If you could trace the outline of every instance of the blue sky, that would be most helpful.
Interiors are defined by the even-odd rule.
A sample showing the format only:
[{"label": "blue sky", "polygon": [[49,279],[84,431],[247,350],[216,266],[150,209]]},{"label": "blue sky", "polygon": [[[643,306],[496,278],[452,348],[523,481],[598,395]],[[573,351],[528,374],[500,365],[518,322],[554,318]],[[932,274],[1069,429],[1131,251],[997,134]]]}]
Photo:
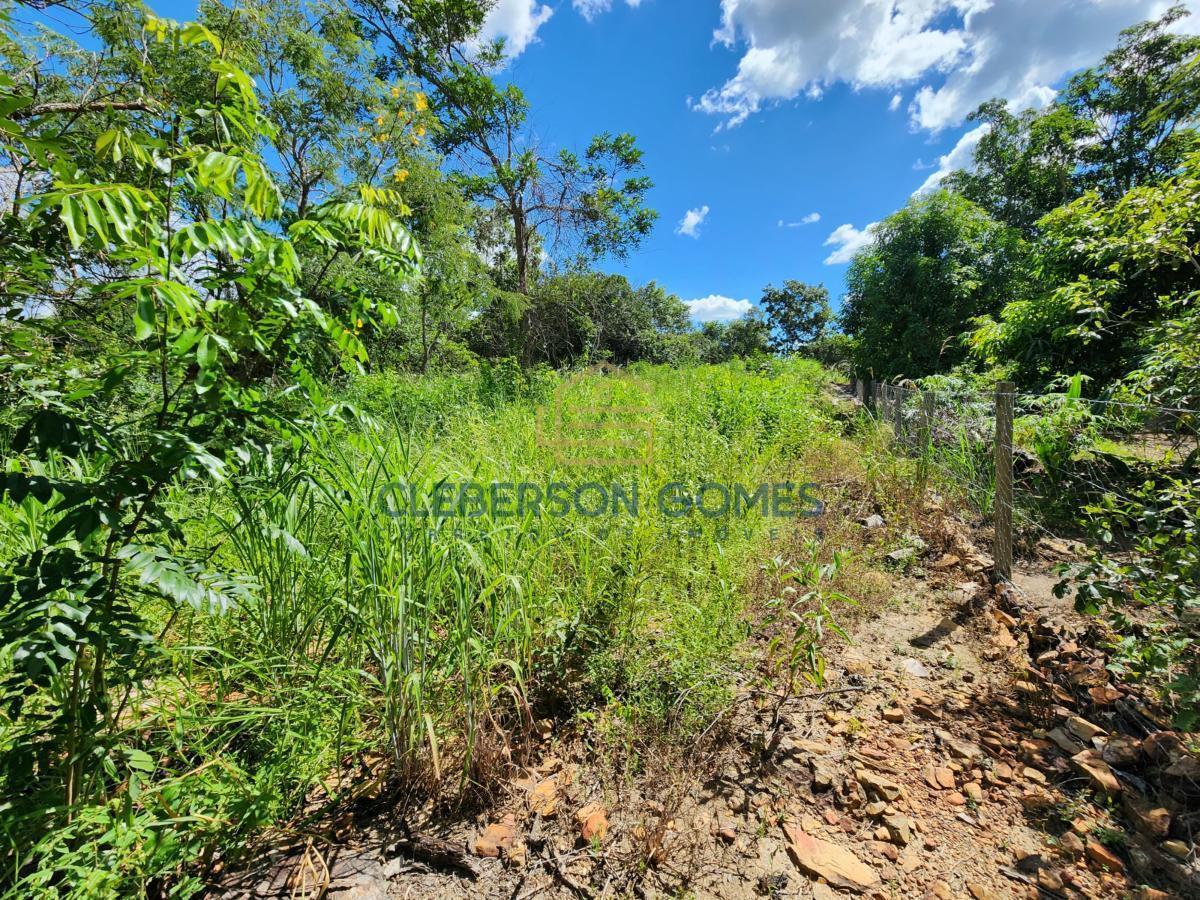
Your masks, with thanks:
[{"label": "blue sky", "polygon": [[[722,120],[691,108],[688,103],[736,70],[740,53],[720,45],[711,47],[719,6],[690,0],[644,0],[636,10],[621,3],[589,24],[570,7],[558,10],[514,63],[512,74],[532,102],[531,120],[544,147],[583,145],[591,133],[605,130],[633,132],[645,154],[646,170],[655,183],[648,202],[661,216],[653,236],[624,264],[609,261],[600,266],[627,274],[636,283],[655,280],[687,301],[711,296],[754,301],[766,284],[789,278],[826,283],[833,294],[840,294],[844,267],[822,264],[834,248],[822,244],[842,222],[864,224],[901,205],[926,175],[911,168],[918,157],[936,158],[942,145],[955,143],[951,134],[930,145],[928,136],[910,133],[903,112],[887,110],[892,93],[835,86],[822,101],[799,100],[751,118],[737,127],[715,131]],[[678,232],[689,210],[704,217],[688,234]],[[739,308],[723,302],[716,311],[732,312]]]},{"label": "blue sky", "polygon": [[867,236],[866,229],[946,171],[969,164],[977,133],[964,116],[988,96],[1006,96],[1017,106],[1043,105],[1070,72],[1095,62],[1115,43],[1119,29],[1162,13],[1169,3],[1138,0],[630,0],[501,0],[488,24],[489,33],[506,35],[515,54],[508,71],[532,101],[531,124],[543,148],[584,147],[591,134],[605,130],[636,133],[655,187],[648,201],[662,216],[654,234],[627,263],[601,263],[638,283],[653,280],[694,304],[696,318],[730,317],[758,298],[764,285],[788,278],[825,283],[836,302],[844,289],[845,259]]}]

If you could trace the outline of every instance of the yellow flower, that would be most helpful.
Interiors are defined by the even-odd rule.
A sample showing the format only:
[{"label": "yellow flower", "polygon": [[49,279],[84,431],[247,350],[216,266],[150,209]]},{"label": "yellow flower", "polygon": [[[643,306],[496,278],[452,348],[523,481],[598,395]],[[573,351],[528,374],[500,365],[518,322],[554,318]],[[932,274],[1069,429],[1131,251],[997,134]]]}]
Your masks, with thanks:
[{"label": "yellow flower", "polygon": [[426,133],[426,129],[424,125],[418,125],[414,128],[414,132],[417,137],[423,137]]},{"label": "yellow flower", "polygon": [[362,319],[360,318],[358,319],[357,320],[357,327],[360,331],[362,329],[364,324]]},{"label": "yellow flower", "polygon": [[423,92],[419,92],[414,95],[414,107],[417,112],[425,112],[428,108],[428,102],[426,97]]},{"label": "yellow flower", "polygon": [[397,87],[391,87],[391,94],[393,98],[399,98],[400,94],[400,89]]},{"label": "yellow flower", "polygon": [[410,173],[407,169],[398,169],[394,174],[394,179],[398,182],[402,183],[408,178]]},{"label": "yellow flower", "polygon": [[381,115],[376,118],[376,126],[382,127],[384,124],[385,118]]}]

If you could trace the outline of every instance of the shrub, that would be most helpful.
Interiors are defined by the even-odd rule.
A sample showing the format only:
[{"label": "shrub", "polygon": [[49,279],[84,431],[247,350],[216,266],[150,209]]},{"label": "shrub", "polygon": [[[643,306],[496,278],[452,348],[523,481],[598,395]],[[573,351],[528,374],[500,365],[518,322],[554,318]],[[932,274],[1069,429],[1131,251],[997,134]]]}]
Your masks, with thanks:
[{"label": "shrub", "polygon": [[1160,472],[1122,497],[1111,491],[1084,510],[1098,544],[1089,563],[1066,570],[1055,592],[1061,597],[1073,590],[1077,609],[1084,613],[1105,615],[1116,634],[1111,667],[1119,674],[1150,683],[1176,709],[1179,728],[1192,731],[1200,720],[1200,649],[1197,611],[1200,607],[1200,452],[1193,451],[1175,477]]}]

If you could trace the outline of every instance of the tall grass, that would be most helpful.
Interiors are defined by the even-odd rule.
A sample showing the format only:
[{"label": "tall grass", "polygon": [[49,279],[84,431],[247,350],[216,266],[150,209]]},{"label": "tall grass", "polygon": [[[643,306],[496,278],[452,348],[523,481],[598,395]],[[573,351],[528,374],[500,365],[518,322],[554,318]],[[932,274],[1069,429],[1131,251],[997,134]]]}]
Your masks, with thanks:
[{"label": "tall grass", "polygon": [[[932,376],[921,381],[921,392],[902,390],[905,439],[902,446],[896,445],[915,465],[914,475],[919,486],[931,483],[957,502],[963,503],[984,518],[991,517],[994,507],[995,485],[994,440],[995,415],[992,396],[954,376]],[[862,430],[871,443],[894,439],[894,427],[889,419],[883,422],[877,410],[874,417],[868,416]],[[932,398],[932,418],[926,423],[923,401],[926,396]]]},{"label": "tall grass", "polygon": [[[815,365],[796,361],[753,372],[738,364],[682,370],[640,366],[631,372],[570,378],[497,366],[474,374],[417,379],[391,374],[360,377],[342,392],[360,414],[329,422],[254,460],[247,475],[223,490],[179,484],[171,497],[189,521],[181,550],[226,574],[228,609],[175,608],[147,595],[140,610],[154,631],[154,660],[125,709],[114,743],[121,757],[100,761],[117,787],[82,811],[49,806],[33,797],[4,810],[5,870],[0,876],[13,894],[100,895],[145,890],[157,880],[175,881],[183,894],[200,883],[187,874],[217,846],[234,847],[266,823],[298,825],[305,814],[380,780],[453,798],[489,789],[507,761],[520,759],[535,719],[598,718],[624,734],[683,736],[697,731],[729,694],[731,657],[745,630],[740,586],[762,557],[771,530],[788,524],[752,516],[724,522],[671,519],[654,508],[655,493],[664,484],[800,482],[802,452],[833,438],[834,427],[820,397],[825,374]],[[473,516],[438,519],[433,498],[437,485],[462,483],[617,483],[640,497],[639,515],[503,515],[488,506]],[[584,463],[546,442],[537,413],[557,404],[574,433],[584,433],[582,410],[617,425],[635,407],[639,434],[653,433],[652,454],[611,466]],[[0,511],[0,550],[10,559],[35,535],[33,507]],[[36,722],[0,720],[5,779],[36,732]],[[398,503],[387,485],[422,485],[418,503]]]}]

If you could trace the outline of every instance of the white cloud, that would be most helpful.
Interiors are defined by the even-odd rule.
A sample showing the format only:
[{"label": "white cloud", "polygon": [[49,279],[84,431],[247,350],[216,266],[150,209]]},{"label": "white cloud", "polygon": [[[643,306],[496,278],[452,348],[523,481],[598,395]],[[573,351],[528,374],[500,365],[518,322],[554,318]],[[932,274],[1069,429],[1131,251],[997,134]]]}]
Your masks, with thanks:
[{"label": "white cloud", "polygon": [[902,95],[898,93],[893,95],[889,103],[888,109],[893,112],[897,110],[901,104],[902,100]]},{"label": "white cloud", "polygon": [[572,4],[577,11],[589,22],[593,21],[598,15],[608,11],[611,7],[611,0],[573,0]]},{"label": "white cloud", "polygon": [[676,234],[690,237],[695,239],[699,237],[699,228],[705,221],[710,211],[709,206],[704,205],[698,208],[688,210],[676,229]]},{"label": "white cloud", "polygon": [[[1006,97],[1018,108],[1043,106],[1055,97],[1052,86],[1069,72],[1095,63],[1115,44],[1119,30],[1141,21],[1158,17],[1172,5],[1172,0],[1071,0],[1067,2],[1047,2],[1043,0],[1009,0],[1001,5],[989,3],[968,17],[968,30],[973,34],[970,64],[951,73],[940,87],[923,86],[910,108],[915,125],[934,130],[958,124],[980,103],[994,96]],[[1177,23],[1176,29],[1194,33],[1200,29],[1200,17],[1190,16]]]},{"label": "white cloud", "polygon": [[836,265],[848,263],[858,251],[871,243],[874,239],[874,230],[879,223],[873,222],[860,230],[849,224],[842,224],[832,232],[824,242],[824,246],[831,246],[835,248],[823,262],[827,265]]},{"label": "white cloud", "polygon": [[[961,123],[978,104],[993,96],[1005,97],[1018,107],[1042,105],[1054,96],[1052,86],[1069,72],[1094,63],[1114,45],[1120,28],[1160,15],[1174,0],[840,0],[722,0],[722,24],[714,35],[719,42],[745,48],[735,76],[705,93],[693,107],[725,118],[722,128],[739,124],[767,104],[806,96],[819,97],[827,87],[843,81],[857,88],[896,88],[912,84],[919,85],[908,111],[915,126],[935,131]],[[1193,31],[1200,28],[1200,16],[1185,19],[1178,27]],[[899,92],[892,98],[892,109],[900,104]]]},{"label": "white cloud", "polygon": [[[613,0],[572,0],[572,5],[588,22],[592,22],[597,16],[610,10],[612,6]],[[641,4],[642,0],[624,0],[628,6],[635,8]]]},{"label": "white cloud", "polygon": [[725,116],[727,126],[738,125],[768,102],[793,99],[803,93],[818,98],[826,87],[843,80],[859,86],[891,86],[914,79],[930,69],[951,66],[966,50],[966,35],[958,28],[939,29],[931,23],[947,7],[945,0],[848,0],[835,3],[811,0],[722,0],[722,24],[715,37],[726,45],[747,44],[736,75],[719,88],[709,89],[695,106],[703,111]]},{"label": "white cloud", "polygon": [[914,196],[922,195],[936,189],[941,182],[951,173],[960,169],[972,169],[974,164],[974,152],[979,142],[991,129],[990,123],[984,123],[963,134],[949,153],[939,157],[936,170],[931,173],[920,187],[914,192]]},{"label": "white cloud", "polygon": [[691,317],[698,322],[717,321],[730,321],[743,317],[752,307],[751,301],[745,299],[739,300],[720,295],[713,294],[704,298],[684,302],[689,308]]},{"label": "white cloud", "polygon": [[498,0],[488,13],[477,39],[482,44],[504,37],[506,41],[506,51],[510,59],[518,56],[536,39],[537,31],[552,17],[553,9],[548,5],[540,5],[537,0]]},{"label": "white cloud", "polygon": [[819,212],[813,212],[806,215],[797,221],[789,222],[780,219],[778,223],[778,227],[783,228],[797,228],[816,223],[822,218]]}]

